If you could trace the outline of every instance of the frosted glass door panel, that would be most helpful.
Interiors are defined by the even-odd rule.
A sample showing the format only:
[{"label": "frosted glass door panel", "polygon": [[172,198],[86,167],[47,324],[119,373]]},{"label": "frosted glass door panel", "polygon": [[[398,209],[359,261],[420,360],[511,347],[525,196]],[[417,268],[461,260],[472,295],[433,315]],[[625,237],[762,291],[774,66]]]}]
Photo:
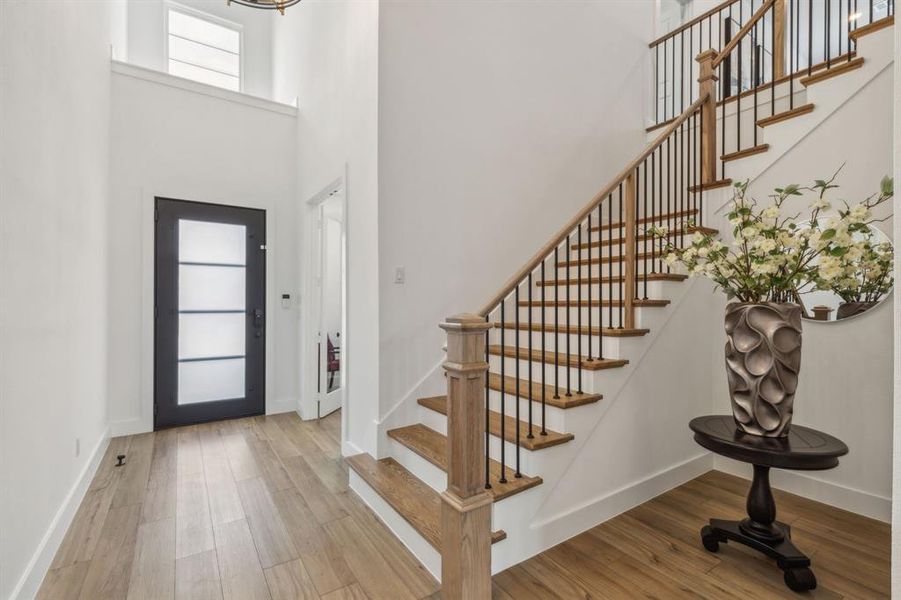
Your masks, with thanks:
[{"label": "frosted glass door panel", "polygon": [[245,358],[237,359],[189,361],[178,363],[178,404],[182,405],[222,400],[241,398],[245,397]]},{"label": "frosted glass door panel", "polygon": [[179,315],[178,355],[179,360],[201,358],[243,356],[245,352],[246,317],[243,313],[191,313]]},{"label": "frosted glass door panel", "polygon": [[245,310],[246,301],[245,272],[245,267],[228,267],[180,264],[179,269],[179,311]]},{"label": "frosted glass door panel", "polygon": [[242,225],[228,224],[180,219],[179,224],[179,262],[246,265],[246,242],[247,238],[246,227]]}]

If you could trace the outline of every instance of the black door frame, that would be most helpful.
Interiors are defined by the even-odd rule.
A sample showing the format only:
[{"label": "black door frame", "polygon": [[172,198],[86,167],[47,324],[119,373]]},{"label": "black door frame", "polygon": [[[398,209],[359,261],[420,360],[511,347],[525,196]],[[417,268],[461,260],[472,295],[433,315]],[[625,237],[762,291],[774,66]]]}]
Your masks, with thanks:
[{"label": "black door frame", "polygon": [[[164,197],[155,197],[154,274],[154,359],[153,363],[154,430],[181,425],[264,414],[266,391],[266,211],[262,209],[190,201]],[[180,218],[245,225],[248,232],[246,263],[247,274],[245,311],[246,315],[245,344],[245,397],[182,405],[177,403],[178,347],[178,250],[177,222]]]}]

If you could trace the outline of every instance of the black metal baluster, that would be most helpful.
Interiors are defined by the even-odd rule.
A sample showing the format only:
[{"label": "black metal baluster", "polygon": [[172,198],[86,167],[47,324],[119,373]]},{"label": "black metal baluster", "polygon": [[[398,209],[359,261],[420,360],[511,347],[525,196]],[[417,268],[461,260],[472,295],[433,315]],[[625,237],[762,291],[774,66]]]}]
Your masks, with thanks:
[{"label": "black metal baluster", "polygon": [[659,50],[660,46],[658,43],[654,48],[655,53],[654,68],[654,84],[655,88],[654,93],[655,97],[654,102],[654,116],[655,124],[660,124],[659,113],[659,97],[660,93],[659,68],[660,55]]},{"label": "black metal baluster", "polygon": [[530,270],[528,276],[528,302],[529,306],[528,313],[528,352],[529,356],[528,369],[528,430],[527,439],[533,439],[533,386],[533,338],[534,334],[532,320],[533,303],[532,292],[533,285],[532,280],[532,271]]},{"label": "black metal baluster", "polygon": [[[514,324],[515,334],[515,354],[516,358],[515,365],[515,435],[515,478],[521,477],[520,466],[520,452],[521,448],[520,439],[520,407],[521,403],[520,382],[520,336],[521,332],[520,327],[520,284],[517,284],[515,288],[514,304],[515,308],[515,320]],[[506,414],[502,409],[501,414],[502,423],[506,418]],[[502,380],[501,387],[505,387],[505,381]],[[528,309],[530,313],[532,309],[530,305]],[[531,362],[531,355],[528,360]]]},{"label": "black metal baluster", "polygon": [[[558,310],[559,304],[559,285],[554,285],[554,343],[555,347],[554,356],[554,363],[555,367],[554,372],[554,398],[559,400],[559,314]],[[558,257],[559,244],[557,244],[554,249],[555,275],[559,281],[559,255]],[[547,310],[544,306],[542,310]]]},{"label": "black metal baluster", "polygon": [[505,311],[506,297],[501,301],[500,356],[501,373],[500,400],[500,477],[498,481],[503,484],[507,482],[505,475],[505,417],[505,387],[503,383],[505,379],[506,348],[505,343],[505,332],[507,325],[505,318]]},{"label": "black metal baluster", "polygon": [[829,24],[831,9],[831,0],[826,0],[824,7],[824,56],[826,63],[826,68],[827,70],[831,68],[830,35],[830,28]]},{"label": "black metal baluster", "polygon": [[680,44],[680,83],[679,87],[680,93],[680,114],[684,109],[684,88],[686,79],[684,76],[685,54],[684,37],[684,30],[679,34]]},{"label": "black metal baluster", "polygon": [[623,239],[625,235],[625,225],[623,217],[623,185],[621,181],[619,185],[619,200],[618,204],[619,212],[618,219],[619,217],[618,230],[619,234],[618,247],[619,283],[618,324],[618,328],[622,330],[623,324],[623,313],[625,301],[625,291],[624,268],[625,256],[623,252]]},{"label": "black metal baluster", "polygon": [[808,41],[808,76],[812,75],[813,57],[813,0],[808,0],[808,33],[807,37]]},{"label": "black metal baluster", "polygon": [[[546,312],[545,293],[546,285],[543,285],[541,291],[541,435],[547,435],[545,417],[547,383],[546,378]],[[547,282],[545,274],[545,265],[547,258],[544,258],[541,263],[541,276],[542,282]],[[555,270],[554,274],[556,287],[557,274]]]},{"label": "black metal baluster", "polygon": [[[797,66],[795,41],[796,35],[796,17],[795,8],[796,0],[789,0],[789,92],[789,98],[790,104],[789,111],[794,108],[794,90],[793,85],[795,70]],[[775,77],[771,93],[775,96]]]},{"label": "black metal baluster", "polygon": [[[588,271],[587,287],[588,299],[588,329],[587,333],[588,345],[587,362],[591,362],[594,360],[593,355],[593,351],[592,318],[593,314],[592,301],[592,283],[593,279],[590,266],[589,266]],[[588,244],[588,253],[589,265],[592,258],[592,210],[590,210],[587,216]],[[600,276],[598,280],[600,283]]]},{"label": "black metal baluster", "polygon": [[602,301],[603,295],[603,235],[602,212],[602,201],[597,204],[598,242],[598,318],[599,340],[599,346],[598,350],[599,360],[603,360],[604,333],[603,310],[603,305]]},{"label": "black metal baluster", "polygon": [[[579,306],[577,316],[577,360],[579,363],[577,379],[577,390],[580,395],[582,392],[582,299],[582,269],[580,263],[577,277],[578,281],[577,302]],[[579,249],[579,258],[581,264],[582,261],[582,226],[580,222],[578,227],[577,242]],[[590,280],[590,271],[591,267],[590,256],[590,247],[589,249],[589,258],[587,262],[589,274],[589,282]],[[591,311],[590,302],[587,309],[589,315]]]},{"label": "black metal baluster", "polygon": [[[569,333],[572,323],[571,314],[572,307],[570,294],[571,290],[571,285],[570,264],[573,262],[571,248],[571,234],[568,234],[566,240],[566,254],[567,258],[566,279],[566,316],[567,322],[565,326],[566,336],[566,397],[571,397],[571,374],[572,368],[571,345],[571,336]],[[577,268],[581,273],[582,264],[579,261]]]},{"label": "black metal baluster", "polygon": [[664,66],[663,70],[664,74],[663,99],[663,121],[668,120],[667,103],[667,97],[668,81],[667,77],[668,59],[667,55],[668,39],[663,42],[664,49],[663,47]]},{"label": "black metal baluster", "polygon": [[[485,392],[485,489],[491,489],[490,476],[490,387],[486,381]],[[490,343],[488,330],[486,330],[485,337],[485,362],[489,363],[490,359],[489,348]],[[488,316],[485,317],[486,322],[490,321]]]},{"label": "black metal baluster", "polygon": [[[660,199],[662,196],[662,161],[660,164],[660,172],[658,177],[656,156],[660,150],[659,147],[651,153],[652,177],[652,196],[651,200],[652,218],[650,222],[655,229],[658,225],[656,221],[657,218]],[[652,273],[657,273],[657,244],[655,240],[651,247],[652,256],[651,257],[651,265]],[[660,191],[660,193],[655,193],[655,189]],[[657,183],[656,189],[654,185],[655,180]]]},{"label": "black metal baluster", "polygon": [[[613,233],[614,227],[612,207],[613,198],[612,193],[608,196],[608,236],[610,245],[608,247],[608,259],[610,260],[608,270],[608,317],[607,326],[613,329],[613,279],[612,256]],[[599,261],[599,274],[604,274],[603,261]]]}]

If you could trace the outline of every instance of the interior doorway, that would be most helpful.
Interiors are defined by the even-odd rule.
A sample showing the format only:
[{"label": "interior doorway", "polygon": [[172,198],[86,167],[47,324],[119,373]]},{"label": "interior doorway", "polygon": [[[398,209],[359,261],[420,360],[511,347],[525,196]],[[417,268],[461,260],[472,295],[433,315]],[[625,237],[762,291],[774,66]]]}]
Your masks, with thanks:
[{"label": "interior doorway", "polygon": [[156,198],[154,342],[154,429],[260,414],[265,410],[266,213],[262,210],[161,198]]},{"label": "interior doorway", "polygon": [[312,206],[316,219],[317,238],[315,264],[317,292],[313,318],[317,360],[316,388],[317,398],[317,419],[343,407],[346,383],[347,359],[345,350],[346,304],[346,244],[345,205],[343,187],[337,187],[319,197],[320,201]]}]

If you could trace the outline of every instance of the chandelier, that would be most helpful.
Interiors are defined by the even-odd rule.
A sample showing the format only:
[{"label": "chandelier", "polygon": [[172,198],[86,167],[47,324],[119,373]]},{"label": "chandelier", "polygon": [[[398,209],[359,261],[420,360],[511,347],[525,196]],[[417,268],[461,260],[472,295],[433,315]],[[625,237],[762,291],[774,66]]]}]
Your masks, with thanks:
[{"label": "chandelier", "polygon": [[241,5],[260,9],[271,10],[278,10],[283,16],[285,13],[285,9],[299,3],[301,0],[226,0],[226,4],[230,6],[232,2]]}]

